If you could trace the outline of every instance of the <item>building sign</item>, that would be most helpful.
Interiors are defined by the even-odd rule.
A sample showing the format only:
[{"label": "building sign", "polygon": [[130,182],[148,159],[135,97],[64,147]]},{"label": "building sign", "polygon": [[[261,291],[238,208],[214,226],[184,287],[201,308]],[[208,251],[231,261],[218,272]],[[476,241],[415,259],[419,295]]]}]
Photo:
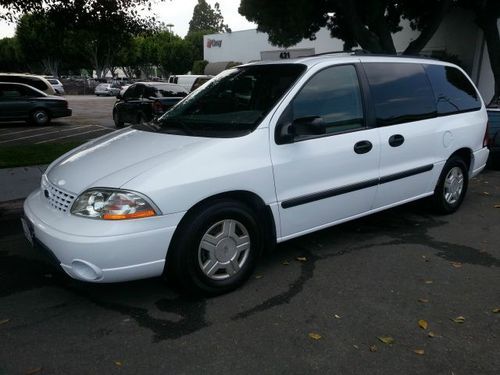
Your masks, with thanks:
[{"label": "building sign", "polygon": [[207,40],[207,48],[218,47],[220,48],[222,45],[222,40],[208,39]]}]

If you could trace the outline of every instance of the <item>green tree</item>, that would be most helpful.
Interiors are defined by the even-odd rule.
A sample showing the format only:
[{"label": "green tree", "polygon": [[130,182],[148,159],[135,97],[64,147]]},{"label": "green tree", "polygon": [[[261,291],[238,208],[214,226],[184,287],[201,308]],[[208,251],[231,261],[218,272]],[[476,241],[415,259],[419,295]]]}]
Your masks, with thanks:
[{"label": "green tree", "polygon": [[396,49],[392,38],[392,34],[402,30],[400,23],[402,18],[409,19],[412,28],[420,31],[419,36],[408,45],[404,53],[411,54],[418,53],[432,37],[439,26],[444,16],[449,10],[454,0],[421,0],[417,3],[413,0],[327,0],[278,0],[274,1],[260,0],[242,0],[239,12],[249,20],[258,23],[258,30],[269,34],[269,39],[273,44],[286,47],[296,44],[304,38],[314,39],[319,29],[326,26],[331,31],[331,36],[343,40],[345,49],[348,50],[358,45],[367,50],[376,53],[395,53]]},{"label": "green tree", "polygon": [[204,56],[204,50],[203,39],[204,35],[210,34],[213,32],[205,30],[206,31],[194,31],[187,34],[184,40],[191,45],[193,52],[193,60],[203,60]]},{"label": "green tree", "polygon": [[24,60],[20,58],[20,53],[18,44],[16,38],[4,38],[0,40],[0,71],[9,72],[22,72],[25,68]]},{"label": "green tree", "polygon": [[39,12],[50,10],[58,10],[79,7],[94,8],[99,7],[108,11],[119,12],[126,9],[132,17],[138,17],[141,11],[151,8],[152,0],[0,0],[0,8],[4,8],[0,12],[0,19],[13,20],[20,14]]},{"label": "green tree", "polygon": [[66,35],[63,26],[59,24],[59,14],[53,10],[49,12],[26,14],[18,21],[16,29],[16,38],[18,42],[19,48],[26,63],[33,65],[41,62],[46,73],[50,74],[57,77],[59,74],[59,68],[65,57],[66,51]]},{"label": "green tree", "polygon": [[158,56],[160,61],[159,66],[161,66],[164,76],[168,76],[172,74],[184,74],[192,68],[193,64],[193,52],[190,44],[181,38],[175,36],[170,39],[162,41],[159,46],[159,52]]},{"label": "green tree", "polygon": [[209,5],[206,0],[198,0],[197,6],[195,5],[192,18],[189,24],[189,29],[188,34],[194,32],[201,31],[206,33],[225,32],[229,32],[231,31],[227,24],[224,24],[224,20],[220,10],[220,6],[219,3],[215,3],[214,8]]}]

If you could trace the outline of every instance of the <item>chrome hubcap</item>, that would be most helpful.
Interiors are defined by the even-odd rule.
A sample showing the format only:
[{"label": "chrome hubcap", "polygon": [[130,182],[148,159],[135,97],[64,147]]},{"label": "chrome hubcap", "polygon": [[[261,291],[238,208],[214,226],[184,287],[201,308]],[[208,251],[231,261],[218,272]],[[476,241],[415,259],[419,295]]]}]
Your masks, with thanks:
[{"label": "chrome hubcap", "polygon": [[453,167],[448,173],[445,178],[444,187],[444,198],[448,204],[452,204],[456,203],[459,199],[462,193],[464,185],[464,176],[462,170],[458,167]]},{"label": "chrome hubcap", "polygon": [[216,280],[226,279],[235,275],[239,272],[248,259],[250,248],[250,237],[245,226],[235,220],[228,219],[217,222],[206,231],[201,240],[198,251],[198,257],[199,265],[204,274],[210,278]]},{"label": "chrome hubcap", "polygon": [[44,112],[36,112],[34,116],[37,122],[39,123],[43,123],[47,122],[48,118],[47,114]]}]

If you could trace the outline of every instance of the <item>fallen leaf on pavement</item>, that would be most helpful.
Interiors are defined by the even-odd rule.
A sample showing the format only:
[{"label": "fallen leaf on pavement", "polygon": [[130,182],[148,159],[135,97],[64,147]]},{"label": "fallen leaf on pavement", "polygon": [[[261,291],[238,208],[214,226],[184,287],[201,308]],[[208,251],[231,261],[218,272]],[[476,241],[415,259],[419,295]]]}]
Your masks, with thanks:
[{"label": "fallen leaf on pavement", "polygon": [[433,338],[439,337],[437,334],[432,331],[431,331],[428,333],[428,337]]},{"label": "fallen leaf on pavement", "polygon": [[465,321],[465,317],[461,316],[459,316],[455,318],[451,318],[452,321],[458,324],[463,324]]},{"label": "fallen leaf on pavement", "polygon": [[425,330],[426,329],[428,328],[428,322],[425,320],[419,320],[418,323],[419,327]]},{"label": "fallen leaf on pavement", "polygon": [[369,348],[370,352],[377,352],[377,350],[378,350],[376,345],[371,345]]},{"label": "fallen leaf on pavement", "polygon": [[489,196],[491,194],[488,192],[483,192],[483,195]]},{"label": "fallen leaf on pavement", "polygon": [[431,280],[427,280],[426,279],[425,284],[431,284],[434,282]]},{"label": "fallen leaf on pavement", "polygon": [[494,208],[500,208],[500,204],[496,204],[495,206],[494,204]]},{"label": "fallen leaf on pavement", "polygon": [[308,336],[312,339],[314,340],[318,340],[322,339],[322,336],[319,334],[314,332],[310,332]]},{"label": "fallen leaf on pavement", "polygon": [[114,361],[114,364],[119,367],[121,367],[123,365],[121,361]]},{"label": "fallen leaf on pavement", "polygon": [[355,349],[359,349],[359,346],[358,345],[354,345],[353,346]]},{"label": "fallen leaf on pavement", "polygon": [[428,303],[429,301],[429,300],[424,298],[420,298],[419,297],[418,302],[423,303]]},{"label": "fallen leaf on pavement", "polygon": [[300,256],[296,258],[296,260],[302,262],[306,262],[307,260],[307,258],[302,256]]},{"label": "fallen leaf on pavement", "polygon": [[333,316],[337,319],[340,319],[342,317],[336,314]]},{"label": "fallen leaf on pavement", "polygon": [[419,355],[424,355],[425,353],[426,352],[422,349],[415,349],[414,352],[415,353]]},{"label": "fallen leaf on pavement", "polygon": [[500,313],[500,308],[495,308],[491,311],[494,313]]},{"label": "fallen leaf on pavement", "polygon": [[263,275],[257,275],[256,274],[255,279],[259,279],[263,278]]},{"label": "fallen leaf on pavement", "polygon": [[41,372],[42,371],[42,367],[38,367],[38,368],[31,369],[25,372],[25,375],[33,375]]},{"label": "fallen leaf on pavement", "polygon": [[455,268],[460,268],[464,265],[462,263],[458,262],[451,262],[451,265]]},{"label": "fallen leaf on pavement", "polygon": [[395,342],[394,338],[393,338],[389,336],[380,336],[376,338],[385,344],[387,344],[389,345],[394,343]]},{"label": "fallen leaf on pavement", "polygon": [[2,319],[4,320],[0,320],[0,325],[7,323],[11,320],[9,319]]},{"label": "fallen leaf on pavement", "polygon": [[291,264],[287,261],[285,261],[281,264],[286,265],[288,265]]}]

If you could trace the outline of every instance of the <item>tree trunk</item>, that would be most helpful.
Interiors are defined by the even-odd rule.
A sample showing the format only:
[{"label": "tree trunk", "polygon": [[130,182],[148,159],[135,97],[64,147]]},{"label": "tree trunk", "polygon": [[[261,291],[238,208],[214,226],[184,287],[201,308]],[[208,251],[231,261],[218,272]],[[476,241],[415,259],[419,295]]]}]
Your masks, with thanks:
[{"label": "tree trunk", "polygon": [[364,49],[374,53],[395,53],[395,49],[391,35],[385,24],[385,20],[382,13],[381,18],[377,24],[376,33],[366,28],[359,18],[354,1],[340,1],[337,5],[350,21],[349,25],[351,32],[354,36],[357,43]]},{"label": "tree trunk", "polygon": [[410,43],[403,53],[403,54],[408,55],[416,55],[420,53],[423,48],[424,48],[433,36],[441,24],[444,17],[449,11],[453,0],[442,0],[439,8],[433,12],[433,16],[429,23],[422,29],[419,36],[415,40]]},{"label": "tree trunk", "polygon": [[498,15],[487,6],[484,6],[478,14],[477,23],[482,30],[485,38],[489,56],[491,68],[494,76],[494,94],[490,101],[490,104],[500,101],[500,32],[497,25],[498,19]]}]

